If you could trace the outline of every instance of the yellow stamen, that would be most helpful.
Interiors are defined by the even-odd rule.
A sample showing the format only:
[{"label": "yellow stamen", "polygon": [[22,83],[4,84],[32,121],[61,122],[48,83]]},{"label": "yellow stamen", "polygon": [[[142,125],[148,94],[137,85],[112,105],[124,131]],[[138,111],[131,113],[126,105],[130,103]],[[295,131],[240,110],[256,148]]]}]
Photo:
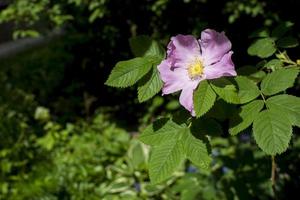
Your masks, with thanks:
[{"label": "yellow stamen", "polygon": [[202,63],[201,60],[197,59],[192,63],[190,64],[188,69],[188,73],[191,79],[196,79],[202,76],[204,72],[204,68]]}]

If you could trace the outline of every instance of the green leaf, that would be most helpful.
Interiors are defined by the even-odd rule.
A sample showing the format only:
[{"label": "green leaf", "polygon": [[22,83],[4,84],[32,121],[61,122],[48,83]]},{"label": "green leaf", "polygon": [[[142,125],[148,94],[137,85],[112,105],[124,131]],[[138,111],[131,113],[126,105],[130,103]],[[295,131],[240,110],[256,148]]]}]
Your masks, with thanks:
[{"label": "green leaf", "polygon": [[236,135],[251,125],[258,114],[263,107],[264,106],[264,102],[261,100],[255,100],[241,107],[241,109],[237,116],[234,116],[234,117],[230,119],[230,126],[229,133],[232,135]]},{"label": "green leaf", "polygon": [[273,39],[269,38],[262,38],[264,39],[260,39],[256,40],[253,44],[252,43],[248,49],[248,54],[253,56],[257,56],[261,58],[266,58],[274,54],[276,50],[275,43]]},{"label": "green leaf", "polygon": [[258,69],[262,67],[254,66],[244,66],[242,67],[237,69],[237,74],[239,74],[241,76],[248,76],[246,77],[252,80],[252,81],[259,82],[263,79],[266,74],[265,72],[260,70],[261,69]]},{"label": "green leaf", "polygon": [[210,85],[217,94],[225,101],[229,103],[237,104],[240,103],[240,99],[238,95],[236,86],[233,84],[228,80],[224,78],[219,78],[221,79],[212,80]]},{"label": "green leaf", "polygon": [[126,61],[122,61],[118,62],[114,68],[109,76],[108,80],[105,83],[106,85],[114,87],[128,87],[133,85],[140,79],[150,70],[151,70],[152,64],[148,59],[144,58],[136,58]]},{"label": "green leaf", "polygon": [[53,148],[56,142],[56,139],[53,134],[50,133],[52,132],[48,132],[45,136],[41,137],[37,140],[37,144],[49,151],[52,150],[53,150]]},{"label": "green leaf", "polygon": [[251,80],[245,77],[241,76],[234,77],[238,87],[238,91],[239,103],[244,104],[242,103],[246,103],[254,99],[260,95],[260,93],[259,89],[255,83]]},{"label": "green leaf", "polygon": [[266,28],[263,28],[256,30],[249,35],[249,38],[264,38],[269,36],[270,34],[269,35],[269,30]]},{"label": "green leaf", "polygon": [[285,48],[293,48],[298,46],[299,44],[298,40],[296,38],[289,36],[285,37],[284,37],[278,40],[277,45],[278,47]]},{"label": "green leaf", "polygon": [[192,133],[188,130],[183,134],[182,139],[181,139],[185,155],[193,164],[199,167],[204,169],[208,169],[211,162],[211,158],[209,155],[207,146],[208,144],[192,135]]},{"label": "green leaf", "polygon": [[141,80],[141,83],[139,87],[138,88],[138,98],[139,102],[143,102],[151,98],[160,91],[163,85],[163,83],[159,76],[159,73],[156,66],[154,66],[150,72]]},{"label": "green leaf", "polygon": [[157,41],[151,39],[150,37],[142,35],[143,36],[139,36],[131,38],[130,39],[129,41],[131,49],[133,53],[136,57],[141,57],[148,56],[152,57],[152,56],[156,57],[161,60],[162,59],[165,57],[165,51]]},{"label": "green leaf", "polygon": [[195,90],[193,98],[194,100],[194,107],[196,114],[197,117],[200,117],[210,110],[210,109],[214,104],[216,98],[216,94],[206,80],[202,81],[196,90]]},{"label": "green leaf", "polygon": [[272,71],[274,71],[282,68],[284,65],[282,61],[278,59],[273,59],[271,60],[264,65],[264,67],[271,70]]},{"label": "green leaf", "polygon": [[282,94],[284,95],[279,95],[271,97],[272,98],[267,99],[266,103],[269,108],[272,109],[280,110],[281,112],[286,114],[292,124],[297,126],[300,127],[300,98],[290,95]]},{"label": "green leaf", "polygon": [[[222,78],[214,80],[212,80],[210,86],[211,84],[212,89],[225,101],[229,103],[237,104],[241,104],[246,103],[254,99],[259,96],[260,92],[256,84],[251,80],[245,77],[241,76],[238,76],[234,78],[236,84],[234,84],[227,79],[226,78]],[[194,103],[195,101],[198,103],[195,98],[195,94],[194,96]],[[197,109],[195,104],[196,115],[197,113]],[[214,101],[212,102],[208,102],[213,105]],[[205,89],[205,85],[204,84],[204,88],[203,91]],[[203,83],[200,83],[200,87],[201,85]],[[204,109],[204,111],[206,111],[207,112],[208,111]],[[207,100],[211,100],[213,99],[209,99]]]},{"label": "green leaf", "polygon": [[241,104],[246,103],[254,99],[261,94],[258,88],[255,83],[251,80],[245,77],[241,76],[238,76],[234,79],[236,84],[234,84],[228,80],[224,78],[216,79],[218,80],[213,80],[211,85],[215,92],[224,100],[229,103],[237,104]]},{"label": "green leaf", "polygon": [[290,120],[286,120],[286,115],[278,110],[269,109],[271,110],[265,110],[259,113],[259,114],[254,121],[253,126],[253,131],[256,142],[261,149],[266,153],[270,155],[280,154],[285,151],[288,147],[288,145],[292,135],[292,127],[289,121]]},{"label": "green leaf", "polygon": [[141,134],[139,137],[139,140],[146,144],[153,146],[157,146],[169,141],[170,140],[175,138],[176,139],[179,135],[178,133],[183,127],[175,123],[171,120],[167,118],[163,118],[157,120],[152,124],[147,127]]},{"label": "green leaf", "polygon": [[272,32],[271,35],[272,38],[278,39],[280,38],[288,32],[294,24],[291,22],[287,21],[285,22],[280,23]]},{"label": "green leaf", "polygon": [[261,84],[261,88],[262,92],[266,95],[272,95],[285,90],[293,86],[296,78],[300,70],[291,68],[289,69],[281,69],[273,72],[267,75],[263,80]]},{"label": "green leaf", "polygon": [[186,174],[186,175],[179,179],[176,183],[172,189],[173,192],[180,193],[180,200],[192,200],[196,199],[198,194],[204,189],[202,189],[200,184],[198,178]]},{"label": "green leaf", "polygon": [[168,110],[174,111],[175,110],[179,108],[180,106],[180,105],[177,99],[176,100],[172,100],[166,104],[165,108]]},{"label": "green leaf", "polygon": [[[153,147],[149,163],[149,174],[151,182],[154,184],[158,183],[170,177],[173,173],[179,167],[183,160],[184,160],[185,156],[180,140],[172,139],[171,139],[167,141],[162,145]],[[184,129],[180,129],[183,135],[186,130]]]},{"label": "green leaf", "polygon": [[148,159],[148,149],[145,145],[138,140],[137,139],[133,139],[130,141],[130,145],[127,152],[127,156],[130,163],[134,169],[143,169],[145,165],[146,166]]},{"label": "green leaf", "polygon": [[163,118],[156,121],[151,125],[147,127],[139,137],[140,140],[145,143],[152,146],[152,152],[150,156],[149,167],[149,171],[150,179],[153,184],[158,183],[170,177],[173,173],[180,165],[185,158],[190,159],[194,164],[198,166],[206,169],[210,164],[211,160],[208,154],[208,140],[205,142],[199,139],[192,135],[189,128],[186,127],[186,125],[179,125],[174,122],[170,119],[166,118]]}]

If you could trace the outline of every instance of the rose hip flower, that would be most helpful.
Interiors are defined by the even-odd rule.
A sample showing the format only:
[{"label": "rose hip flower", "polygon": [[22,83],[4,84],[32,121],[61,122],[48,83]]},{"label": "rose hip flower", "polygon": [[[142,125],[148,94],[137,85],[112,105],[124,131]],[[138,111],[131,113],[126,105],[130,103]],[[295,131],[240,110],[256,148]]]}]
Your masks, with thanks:
[{"label": "rose hip flower", "polygon": [[160,78],[163,80],[164,84],[162,91],[163,95],[173,93],[181,90],[181,92],[179,100],[181,105],[184,106],[195,117],[195,113],[193,103],[193,92],[202,80],[211,79],[216,79],[225,76],[236,76],[236,72],[230,56],[234,53],[231,51],[231,43],[224,33],[224,32],[219,33],[211,29],[207,29],[201,32],[201,39],[198,40],[191,35],[179,35],[172,37],[167,49],[167,58],[162,61],[158,67],[160,74]]}]

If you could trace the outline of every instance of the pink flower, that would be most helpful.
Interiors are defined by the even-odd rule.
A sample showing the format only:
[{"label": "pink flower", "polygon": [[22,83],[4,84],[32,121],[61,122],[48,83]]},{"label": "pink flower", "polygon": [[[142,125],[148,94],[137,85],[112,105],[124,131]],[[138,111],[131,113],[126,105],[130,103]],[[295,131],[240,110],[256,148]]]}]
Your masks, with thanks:
[{"label": "pink flower", "polygon": [[162,90],[163,95],[173,93],[181,90],[181,92],[179,100],[181,105],[184,106],[195,117],[195,113],[193,103],[193,92],[201,81],[207,79],[215,79],[224,76],[236,76],[236,72],[230,56],[234,53],[231,51],[231,43],[224,33],[224,32],[219,33],[211,29],[207,29],[201,32],[201,39],[198,40],[191,35],[179,35],[172,37],[167,50],[167,58],[161,62],[158,68],[160,76],[164,83],[164,86]]}]

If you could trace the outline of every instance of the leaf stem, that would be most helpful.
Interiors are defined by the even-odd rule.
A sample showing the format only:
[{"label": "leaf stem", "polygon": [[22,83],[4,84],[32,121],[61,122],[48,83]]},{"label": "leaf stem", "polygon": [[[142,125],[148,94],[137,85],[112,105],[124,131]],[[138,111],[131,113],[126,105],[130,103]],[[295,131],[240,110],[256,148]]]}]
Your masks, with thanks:
[{"label": "leaf stem", "polygon": [[291,66],[286,66],[285,69],[294,68],[300,68],[300,66],[298,65],[293,65]]},{"label": "leaf stem", "polygon": [[262,92],[260,90],[260,94],[263,100],[263,101],[267,108],[268,108],[267,103],[266,105],[266,100]]},{"label": "leaf stem", "polygon": [[276,169],[277,165],[276,167],[275,156],[273,155],[271,156],[272,162],[271,176],[271,180],[272,190],[274,195],[274,199],[277,199],[276,194],[276,186],[275,188],[276,184]]},{"label": "leaf stem", "polygon": [[260,90],[260,94],[264,102],[265,104],[266,102],[266,101],[264,97],[264,96]]},{"label": "leaf stem", "polygon": [[187,121],[188,123],[188,128],[190,128],[192,124],[192,117],[189,117]]}]

